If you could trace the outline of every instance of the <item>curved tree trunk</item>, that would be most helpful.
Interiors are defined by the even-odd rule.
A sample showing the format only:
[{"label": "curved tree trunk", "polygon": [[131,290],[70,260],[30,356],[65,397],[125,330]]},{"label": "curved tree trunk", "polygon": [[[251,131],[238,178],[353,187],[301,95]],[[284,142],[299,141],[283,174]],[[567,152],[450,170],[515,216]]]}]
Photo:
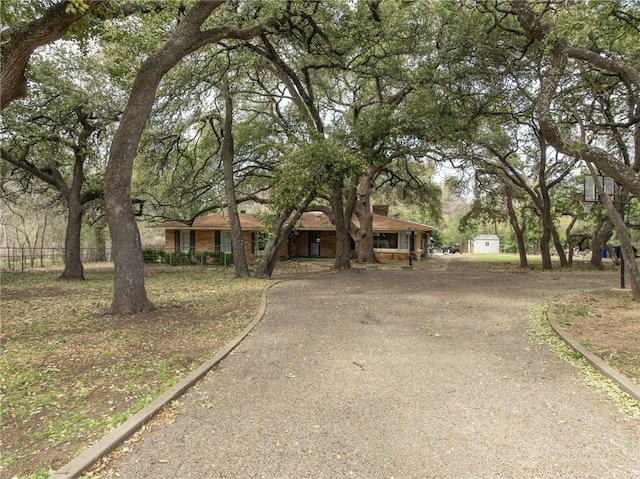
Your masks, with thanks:
[{"label": "curved tree trunk", "polygon": [[[265,247],[262,257],[256,267],[255,274],[256,278],[270,279],[275,268],[278,258],[278,252],[288,239],[296,224],[300,217],[315,197],[315,191],[310,193],[299,208],[290,207],[280,213],[275,223],[270,237]],[[297,212],[293,215],[294,210]]]},{"label": "curved tree trunk", "polygon": [[522,268],[526,268],[528,264],[527,254],[524,233],[525,235],[526,226],[523,219],[523,227],[520,226],[515,209],[513,205],[513,201],[512,186],[504,181],[503,186],[503,190],[510,223],[514,232],[518,246],[519,260],[519,266]]},{"label": "curved tree trunk", "polygon": [[565,252],[564,245],[561,243],[557,229],[554,223],[552,221],[552,236],[554,245],[559,258],[561,268],[562,267],[568,267],[568,263],[567,258]]},{"label": "curved tree trunk", "polygon": [[131,205],[131,183],[134,159],[144,127],[153,105],[158,86],[164,75],[183,58],[203,46],[228,38],[247,39],[266,32],[277,21],[272,18],[257,26],[244,30],[225,26],[201,31],[200,27],[208,19],[212,12],[223,4],[223,0],[199,0],[186,14],[174,32],[159,50],[143,62],[136,75],[125,111],[114,137],[105,174],[104,187],[107,219],[112,239],[114,270],[114,298],[108,314],[129,314],[154,309],[147,297],[144,282],[144,267],[140,237]]},{"label": "curved tree trunk", "polygon": [[272,229],[271,234],[265,246],[262,256],[255,269],[255,278],[270,279],[276,264],[278,252],[283,243],[288,237],[288,233],[283,231],[284,225],[287,219],[293,213],[293,208],[290,208],[280,213],[277,218]]},{"label": "curved tree trunk", "polygon": [[138,143],[155,98],[155,92],[162,78],[172,65],[162,61],[155,54],[143,63],[137,75],[119,127],[113,139],[104,180],[104,192],[106,208],[106,216],[112,241],[112,257],[114,264],[114,292],[112,304],[107,312],[111,314],[130,314],[155,309],[147,297],[144,280],[144,264],[140,237],[131,202],[131,185],[134,158],[137,150]]},{"label": "curved tree trunk", "polygon": [[606,244],[613,234],[613,223],[608,219],[599,226],[593,234],[592,239],[592,253],[590,261],[590,264],[600,270],[603,270],[602,253]]},{"label": "curved tree trunk", "polygon": [[629,276],[629,281],[631,288],[633,301],[640,302],[640,269],[638,266],[629,233],[623,218],[617,210],[613,202],[596,179],[596,171],[592,164],[587,161],[586,164],[591,174],[594,179],[594,183],[608,214],[609,218],[614,225],[618,233],[621,248],[625,266]]},{"label": "curved tree trunk", "polygon": [[281,215],[276,223],[274,230],[265,247],[262,257],[255,270],[255,278],[270,279],[272,276],[278,261],[278,255],[281,248],[288,240],[296,221],[297,221],[301,215],[297,214],[294,219],[289,219],[287,226],[284,226],[284,220],[289,216]]}]

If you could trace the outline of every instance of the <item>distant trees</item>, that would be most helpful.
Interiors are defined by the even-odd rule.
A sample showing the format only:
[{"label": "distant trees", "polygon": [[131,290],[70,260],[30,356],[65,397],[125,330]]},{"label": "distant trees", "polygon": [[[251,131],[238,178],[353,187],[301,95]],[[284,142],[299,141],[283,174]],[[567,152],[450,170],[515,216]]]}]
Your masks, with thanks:
[{"label": "distant trees", "polygon": [[[61,279],[83,279],[83,268],[80,256],[81,236],[81,226],[86,206],[103,197],[102,177],[106,161],[106,151],[114,122],[118,119],[116,95],[105,93],[102,88],[104,78],[100,64],[94,59],[85,59],[79,50],[67,49],[50,49],[47,59],[41,57],[31,69],[32,81],[31,93],[25,102],[15,102],[4,110],[4,122],[0,130],[5,140],[0,150],[4,163],[3,168],[6,178],[11,178],[14,185],[21,185],[22,193],[27,193],[32,182],[37,182],[41,185],[40,189],[49,188],[62,198],[67,210],[67,223],[65,239],[65,266]],[[78,71],[91,65],[93,76],[89,79],[81,74],[71,78],[68,70],[61,70],[56,63],[61,60]]]},{"label": "distant trees", "polygon": [[[622,201],[628,193],[640,199],[640,148],[640,70],[634,60],[640,39],[638,24],[640,12],[636,6],[614,1],[603,5],[589,4],[578,4],[573,8],[563,8],[556,12],[552,10],[536,11],[526,0],[512,0],[510,14],[515,15],[524,36],[533,42],[549,42],[548,65],[535,106],[535,117],[545,140],[561,154],[584,161],[591,175],[596,175],[599,171],[613,178],[623,188]],[[616,227],[630,277],[634,300],[640,301],[640,270],[637,264],[626,225],[608,196],[600,193],[610,219]],[[571,93],[577,89],[592,102],[580,101]],[[611,153],[605,146],[615,144],[618,155]],[[573,75],[566,76],[570,68]],[[616,91],[614,97],[608,91]]]}]

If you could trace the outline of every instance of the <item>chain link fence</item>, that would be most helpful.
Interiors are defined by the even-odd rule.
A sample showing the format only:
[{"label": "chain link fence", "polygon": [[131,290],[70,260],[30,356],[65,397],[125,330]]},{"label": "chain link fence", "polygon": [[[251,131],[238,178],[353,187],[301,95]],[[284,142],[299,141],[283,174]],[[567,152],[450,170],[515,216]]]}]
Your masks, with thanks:
[{"label": "chain link fence", "polygon": [[[40,248],[18,247],[2,247],[0,250],[0,268],[11,271],[23,271],[28,269],[43,268],[64,265],[65,257],[65,249],[57,247]],[[111,261],[111,250],[108,248],[103,249],[97,248],[81,248],[80,253],[82,263],[107,262]]]},{"label": "chain link fence", "polygon": [[[31,269],[44,268],[59,266],[63,266],[65,261],[65,249],[58,247],[40,248],[18,247],[0,247],[0,269],[11,271],[23,271]],[[143,253],[144,262],[150,264],[161,264],[171,266],[206,265],[233,266],[233,253],[218,251],[165,251],[164,249],[144,248]],[[86,264],[112,261],[110,248],[81,248],[80,255],[82,263]]]}]

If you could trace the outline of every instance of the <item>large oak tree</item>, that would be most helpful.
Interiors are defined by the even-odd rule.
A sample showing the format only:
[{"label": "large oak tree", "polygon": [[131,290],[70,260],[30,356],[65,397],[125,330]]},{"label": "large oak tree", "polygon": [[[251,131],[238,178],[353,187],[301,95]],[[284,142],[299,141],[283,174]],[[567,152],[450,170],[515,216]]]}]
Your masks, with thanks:
[{"label": "large oak tree", "polygon": [[114,314],[118,313],[129,314],[152,309],[153,305],[147,297],[144,282],[144,268],[140,237],[131,204],[131,183],[134,163],[139,141],[154,103],[156,91],[163,77],[186,56],[202,47],[218,42],[226,38],[246,39],[265,33],[279,23],[274,16],[247,28],[226,25],[209,27],[204,24],[225,2],[221,1],[202,0],[195,3],[180,21],[171,35],[160,48],[143,62],[137,72],[127,104],[111,147],[104,183],[107,218],[112,240],[114,268],[114,297],[108,312]]}]

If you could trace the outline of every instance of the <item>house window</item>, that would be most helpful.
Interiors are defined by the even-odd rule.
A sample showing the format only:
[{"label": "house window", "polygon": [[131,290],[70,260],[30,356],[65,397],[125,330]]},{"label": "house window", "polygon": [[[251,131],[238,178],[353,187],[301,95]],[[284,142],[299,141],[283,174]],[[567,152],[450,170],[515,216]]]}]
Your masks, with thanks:
[{"label": "house window", "polygon": [[398,249],[398,233],[373,233],[373,245],[374,249]]},{"label": "house window", "polygon": [[403,250],[404,249],[409,250],[409,237],[405,234],[401,234],[399,240],[399,249]]},{"label": "house window", "polygon": [[174,230],[174,243],[175,247],[174,250],[175,252],[184,251],[186,252],[195,250],[195,231],[183,230]]},{"label": "house window", "polygon": [[221,233],[221,250],[226,253],[232,253],[232,243],[231,236],[230,232],[224,231],[222,232]]},{"label": "house window", "polygon": [[183,251],[190,251],[191,247],[190,235],[190,231],[188,230],[184,230],[180,232],[180,250]]},{"label": "house window", "polygon": [[485,242],[485,246],[488,247],[490,246],[490,243],[489,242]]}]

